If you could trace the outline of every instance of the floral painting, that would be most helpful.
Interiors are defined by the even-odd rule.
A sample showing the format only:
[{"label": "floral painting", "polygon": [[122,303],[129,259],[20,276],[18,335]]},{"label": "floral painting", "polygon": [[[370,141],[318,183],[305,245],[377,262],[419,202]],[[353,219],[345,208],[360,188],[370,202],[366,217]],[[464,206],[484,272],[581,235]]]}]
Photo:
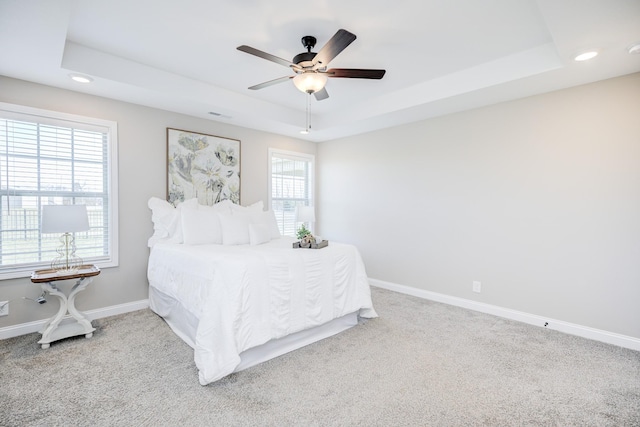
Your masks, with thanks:
[{"label": "floral painting", "polygon": [[182,130],[167,128],[168,180],[167,185],[168,201],[175,205],[192,198],[197,198],[200,204],[207,205],[212,205],[224,200],[229,200],[236,204],[240,204],[240,141],[216,136],[197,133]]}]

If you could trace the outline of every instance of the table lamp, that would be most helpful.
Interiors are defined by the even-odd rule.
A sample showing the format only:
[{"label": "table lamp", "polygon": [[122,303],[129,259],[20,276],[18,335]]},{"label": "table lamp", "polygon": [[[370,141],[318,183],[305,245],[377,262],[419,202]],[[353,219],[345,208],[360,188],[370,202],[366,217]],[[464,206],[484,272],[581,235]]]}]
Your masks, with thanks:
[{"label": "table lamp", "polygon": [[310,206],[298,206],[296,212],[296,221],[298,222],[309,223],[309,225],[315,221],[315,214],[314,207]]},{"label": "table lamp", "polygon": [[43,205],[41,231],[42,234],[56,233],[63,233],[60,238],[61,246],[57,249],[58,255],[51,263],[51,268],[63,274],[70,274],[75,273],[82,264],[83,260],[75,254],[75,240],[72,233],[76,232],[89,231],[89,225],[86,205]]},{"label": "table lamp", "polygon": [[[315,212],[314,207],[310,206],[296,206],[296,223],[302,223],[301,227],[297,229],[296,233],[297,237],[301,239],[305,234],[311,234],[312,223],[315,222]],[[309,229],[305,228],[308,224]]]}]

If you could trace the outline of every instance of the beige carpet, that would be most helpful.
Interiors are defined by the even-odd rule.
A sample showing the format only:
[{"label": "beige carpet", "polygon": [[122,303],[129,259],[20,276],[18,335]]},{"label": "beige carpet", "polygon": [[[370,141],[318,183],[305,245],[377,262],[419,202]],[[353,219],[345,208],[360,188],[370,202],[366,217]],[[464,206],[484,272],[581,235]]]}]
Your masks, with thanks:
[{"label": "beige carpet", "polygon": [[640,353],[483,314],[374,288],[374,304],[381,318],[363,322],[351,330],[204,387],[199,385],[192,350],[175,336],[159,317],[146,310],[94,321],[97,330],[92,339],[74,338],[54,343],[49,350],[41,350],[37,344],[39,333],[0,341],[0,426],[290,426],[640,426]]}]

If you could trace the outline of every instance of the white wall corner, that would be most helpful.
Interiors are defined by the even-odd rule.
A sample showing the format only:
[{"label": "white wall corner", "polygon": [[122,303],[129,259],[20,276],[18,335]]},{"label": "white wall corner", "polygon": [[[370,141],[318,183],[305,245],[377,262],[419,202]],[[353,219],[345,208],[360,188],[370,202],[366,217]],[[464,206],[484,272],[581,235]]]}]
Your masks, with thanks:
[{"label": "white wall corner", "polygon": [[[142,300],[111,306],[82,312],[91,320],[103,318],[126,313],[145,309],[149,307],[149,299]],[[49,319],[41,320],[0,328],[0,340],[37,332],[42,329]],[[62,322],[72,317],[68,315],[63,318]]]},{"label": "white wall corner", "polygon": [[369,282],[373,286],[433,301],[447,304],[472,310],[549,329],[630,349],[640,351],[640,339],[633,337],[553,319],[479,302],[420,289],[370,278]]}]

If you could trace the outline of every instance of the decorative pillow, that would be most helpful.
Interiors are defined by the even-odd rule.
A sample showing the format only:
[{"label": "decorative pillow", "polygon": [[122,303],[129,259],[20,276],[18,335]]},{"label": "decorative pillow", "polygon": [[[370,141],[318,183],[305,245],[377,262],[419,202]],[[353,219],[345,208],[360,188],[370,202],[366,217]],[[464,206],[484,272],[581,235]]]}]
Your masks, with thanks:
[{"label": "decorative pillow", "polygon": [[154,227],[154,234],[148,241],[148,246],[151,247],[158,242],[179,243],[183,243],[181,216],[182,209],[187,208],[195,208],[198,206],[196,198],[187,200],[175,207],[165,200],[155,197],[151,197],[148,202],[148,206],[152,212],[152,220]]},{"label": "decorative pillow", "polygon": [[271,236],[268,227],[264,224],[254,224],[249,224],[249,229],[250,245],[258,245],[269,242],[271,240]]},{"label": "decorative pillow", "polygon": [[251,212],[251,223],[256,224],[260,224],[266,226],[269,233],[270,239],[280,238],[281,236],[277,223],[274,212],[270,210],[269,211]]},{"label": "decorative pillow", "polygon": [[236,204],[230,203],[229,207],[233,213],[247,213],[262,212],[264,208],[263,201],[259,201],[248,206],[243,206]]},{"label": "decorative pillow", "polygon": [[222,235],[222,231],[218,214],[212,211],[208,210],[184,208],[181,213],[183,238],[186,245],[215,244],[222,244],[223,240]]},{"label": "decorative pillow", "polygon": [[270,210],[266,212],[267,221],[267,225],[270,231],[270,235],[272,239],[280,238],[281,236],[280,228],[279,227],[276,219],[275,214],[272,210]]},{"label": "decorative pillow", "polygon": [[235,214],[231,215],[230,214],[218,214],[222,231],[222,243],[225,245],[234,245],[247,244],[250,242],[249,233],[249,217],[241,214]]},{"label": "decorative pillow", "polygon": [[232,214],[232,208],[235,204],[229,200],[225,199],[213,205],[207,206],[209,205],[198,205],[198,209],[208,210],[218,213]]},{"label": "decorative pillow", "polygon": [[198,203],[198,199],[197,198],[193,198],[184,201],[180,203],[177,207],[177,209],[181,209],[188,208],[197,209],[199,205]]},{"label": "decorative pillow", "polygon": [[154,233],[152,237],[160,239],[169,238],[176,225],[175,220],[177,216],[176,209],[171,204],[166,201],[156,197],[151,197],[148,201],[148,206],[152,213],[152,220],[154,229]]},{"label": "decorative pillow", "polygon": [[181,243],[182,239],[181,234],[180,212],[175,207],[165,200],[155,197],[151,197],[148,202],[148,206],[152,212],[152,220],[154,229],[154,233],[148,241],[148,246],[153,247],[156,243],[160,242]]}]

